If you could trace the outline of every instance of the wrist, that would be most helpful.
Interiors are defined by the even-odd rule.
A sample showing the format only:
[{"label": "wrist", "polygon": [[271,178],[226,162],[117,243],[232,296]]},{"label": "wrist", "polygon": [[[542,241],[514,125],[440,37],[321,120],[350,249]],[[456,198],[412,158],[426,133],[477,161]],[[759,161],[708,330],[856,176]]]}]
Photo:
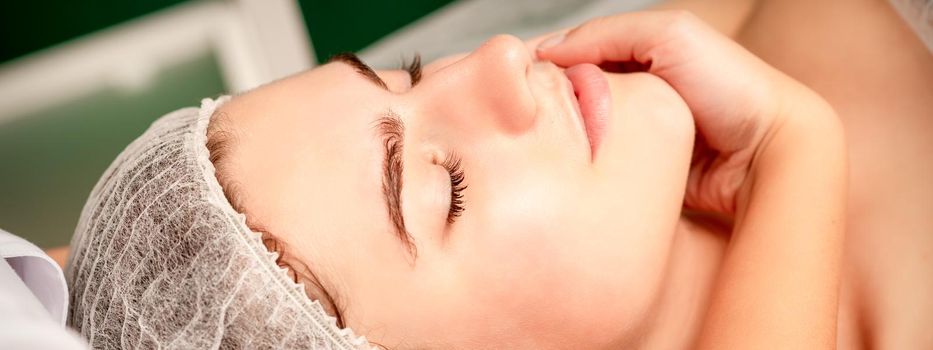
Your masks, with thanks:
[{"label": "wrist", "polygon": [[[753,190],[755,186],[771,186],[773,182],[778,182],[783,186],[813,187],[815,191],[825,192],[826,197],[844,198],[847,174],[846,149],[843,126],[831,106],[814,92],[794,81],[790,81],[791,86],[787,88],[775,99],[775,108],[771,113],[770,122],[753,154],[747,178],[737,196],[737,214],[748,208],[749,202],[755,199]],[[788,182],[789,178],[798,179],[798,183]],[[825,186],[813,186],[820,183]]]},{"label": "wrist", "polygon": [[701,339],[701,344],[715,344],[718,348],[730,340],[744,344],[746,340],[783,348],[813,348],[834,345],[838,305],[838,289],[845,219],[846,171],[846,154],[842,127],[830,108],[812,92],[805,91],[783,107],[754,153],[747,179],[738,195],[736,217],[727,257],[720,271],[720,285],[709,307],[706,328],[717,331],[726,329],[727,335],[717,334]]}]

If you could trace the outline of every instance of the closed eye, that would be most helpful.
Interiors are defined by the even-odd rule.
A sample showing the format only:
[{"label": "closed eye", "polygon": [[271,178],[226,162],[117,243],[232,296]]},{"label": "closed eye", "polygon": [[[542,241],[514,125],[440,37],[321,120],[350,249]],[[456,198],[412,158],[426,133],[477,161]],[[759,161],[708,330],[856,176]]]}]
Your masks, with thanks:
[{"label": "closed eye", "polygon": [[449,153],[445,160],[441,164],[448,172],[450,179],[450,204],[446,220],[448,224],[453,224],[456,220],[465,210],[464,203],[463,192],[467,187],[465,180],[465,176],[461,162],[461,158],[454,153]]}]

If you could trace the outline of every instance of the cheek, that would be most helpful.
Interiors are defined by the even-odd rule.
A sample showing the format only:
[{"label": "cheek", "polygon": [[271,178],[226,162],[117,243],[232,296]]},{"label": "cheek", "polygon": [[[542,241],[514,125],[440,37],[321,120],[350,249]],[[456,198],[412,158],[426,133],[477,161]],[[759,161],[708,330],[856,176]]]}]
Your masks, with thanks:
[{"label": "cheek", "polygon": [[464,255],[462,259],[465,279],[478,302],[496,305],[497,314],[521,324],[531,324],[546,328],[560,328],[566,317],[577,318],[574,314],[580,312],[580,304],[575,304],[578,290],[592,284],[589,280],[593,275],[586,258],[579,258],[588,252],[575,242],[581,241],[580,232],[588,230],[588,225],[584,224],[573,204],[577,202],[574,187],[564,178],[525,173],[497,176],[495,192],[475,205],[474,218],[462,241]]},{"label": "cheek", "polygon": [[[674,230],[679,215],[692,141],[692,124],[676,118],[690,117],[675,103],[671,110],[656,110],[651,113],[633,110],[635,97],[628,97],[623,121],[618,122],[615,149],[610,153],[613,161],[597,165],[596,171],[575,173],[565,160],[559,164],[545,160],[536,163],[527,159],[497,159],[495,171],[473,171],[477,174],[493,173],[495,177],[474,181],[467,215],[473,215],[462,239],[464,275],[479,301],[495,303],[501,312],[531,323],[544,324],[571,331],[567,323],[580,324],[631,325],[645,319],[662,284]],[[615,332],[615,328],[600,331]]]},{"label": "cheek", "polygon": [[[661,254],[643,254],[643,249],[633,249],[639,239],[656,236],[643,231],[620,232],[618,223],[597,208],[606,205],[587,195],[583,188],[557,182],[555,178],[524,178],[523,182],[498,189],[495,203],[491,203],[483,210],[484,222],[475,229],[464,233],[473,236],[464,239],[463,274],[472,300],[481,305],[491,305],[497,319],[504,323],[525,325],[538,334],[560,335],[571,338],[609,339],[617,335],[619,330],[643,318],[656,292],[646,286],[654,284],[645,276],[657,274],[645,265],[662,266],[651,259]],[[644,244],[646,250],[658,251]]]},{"label": "cheek", "polygon": [[600,197],[606,211],[601,214],[619,235],[621,243],[630,259],[631,266],[637,266],[642,271],[630,271],[634,275],[651,278],[648,282],[659,281],[682,205],[693,142],[694,130],[690,113],[685,104],[667,84],[654,76],[632,74],[609,80],[613,98],[613,118],[605,144],[607,157],[599,164],[601,172],[594,194]]}]

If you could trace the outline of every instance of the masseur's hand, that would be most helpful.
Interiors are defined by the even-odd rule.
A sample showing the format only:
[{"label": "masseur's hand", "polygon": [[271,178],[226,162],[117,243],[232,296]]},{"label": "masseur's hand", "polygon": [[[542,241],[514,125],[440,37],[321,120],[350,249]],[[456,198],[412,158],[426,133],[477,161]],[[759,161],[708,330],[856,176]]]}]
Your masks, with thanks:
[{"label": "masseur's hand", "polygon": [[795,100],[796,90],[805,89],[690,14],[677,11],[659,11],[621,14],[592,20],[563,34],[557,34],[539,44],[537,51],[538,57],[566,67],[583,63],[597,64],[608,70],[639,67],[664,79],[683,97],[693,114],[698,132],[697,145],[688,181],[685,204],[688,208],[731,215],[735,214],[738,193],[746,182],[753,157],[770,130],[781,123],[781,112],[788,100]]},{"label": "masseur's hand", "polygon": [[815,93],[770,66],[691,15],[683,12],[647,12],[625,14],[593,20],[568,32],[561,43],[545,42],[539,45],[538,56],[564,66],[587,63],[624,70],[641,68],[664,79],[682,96],[693,113],[699,137],[687,185],[685,206],[734,216],[735,224],[697,340],[696,348],[729,349],[785,348],[790,349],[834,349],[840,264],[845,217],[846,169],[845,144],[841,126],[830,106]]}]

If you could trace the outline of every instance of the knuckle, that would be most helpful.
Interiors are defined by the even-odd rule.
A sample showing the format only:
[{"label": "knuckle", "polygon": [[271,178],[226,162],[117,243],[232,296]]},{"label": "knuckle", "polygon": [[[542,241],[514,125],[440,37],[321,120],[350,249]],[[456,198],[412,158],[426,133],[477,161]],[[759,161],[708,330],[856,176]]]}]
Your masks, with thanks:
[{"label": "knuckle", "polygon": [[701,20],[691,12],[686,10],[671,10],[669,11],[665,11],[664,27],[669,34],[678,36],[688,34],[696,30]]},{"label": "knuckle", "polygon": [[666,11],[672,23],[678,23],[695,24],[699,19],[694,13],[688,10],[680,9],[670,10]]},{"label": "knuckle", "polygon": [[613,21],[611,16],[601,16],[589,20],[580,25],[573,29],[568,33],[569,36],[582,35],[590,35],[594,33],[600,32],[606,28],[611,26]]}]

